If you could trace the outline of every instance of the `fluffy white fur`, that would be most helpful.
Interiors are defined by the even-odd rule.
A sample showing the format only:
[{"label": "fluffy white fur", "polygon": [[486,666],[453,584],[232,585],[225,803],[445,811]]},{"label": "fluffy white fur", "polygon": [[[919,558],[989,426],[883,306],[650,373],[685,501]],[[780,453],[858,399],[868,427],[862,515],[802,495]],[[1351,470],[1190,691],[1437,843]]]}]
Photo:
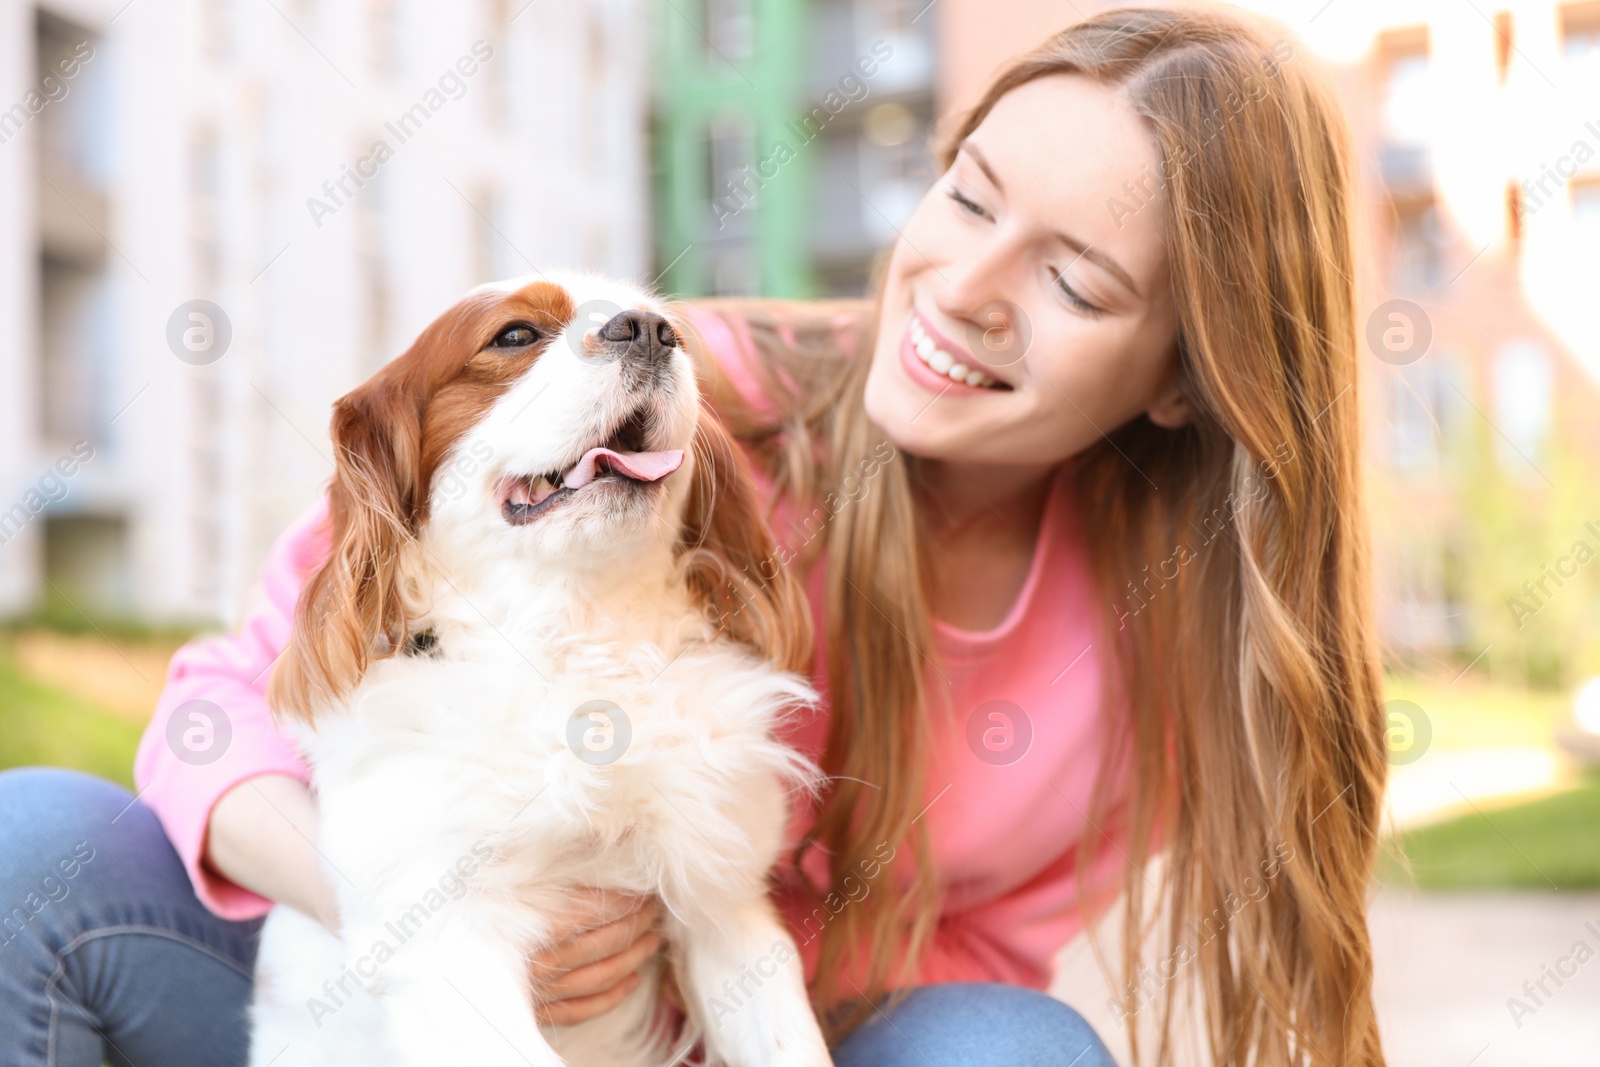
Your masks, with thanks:
[{"label": "fluffy white fur", "polygon": [[[457,444],[433,483],[430,518],[404,557],[405,590],[419,623],[438,635],[436,652],[379,659],[342,705],[324,711],[297,737],[313,769],[321,820],[319,845],[340,898],[342,938],[286,907],[274,908],[263,932],[253,1013],[252,1067],[660,1065],[683,1053],[656,1024],[662,971],[656,963],[617,1009],[579,1027],[540,1030],[530,1002],[527,957],[545,941],[572,886],[659,895],[668,914],[663,934],[691,1016],[686,1039],[703,1038],[712,1064],[817,1066],[832,1063],[808,1001],[796,945],[767,897],[767,874],[779,854],[789,791],[811,787],[815,770],[773,738],[782,715],[815,698],[805,683],[721,636],[689,594],[674,548],[692,475],[692,457],[659,488],[627,498],[609,487],[523,527],[507,524],[495,493],[501,476],[547,471],[591,445],[638,399],[621,360],[583,359],[575,342],[591,321],[570,325]],[[699,404],[691,360],[679,347],[650,397],[663,447],[689,448]],[[625,711],[632,737],[615,763],[589,762],[568,743],[574,713],[590,701],[607,701]],[[642,292],[592,276],[561,275],[577,304],[602,298],[623,307],[656,308]],[[591,748],[621,744],[601,718],[578,724]],[[445,472],[469,469],[467,491],[440,489]]]}]

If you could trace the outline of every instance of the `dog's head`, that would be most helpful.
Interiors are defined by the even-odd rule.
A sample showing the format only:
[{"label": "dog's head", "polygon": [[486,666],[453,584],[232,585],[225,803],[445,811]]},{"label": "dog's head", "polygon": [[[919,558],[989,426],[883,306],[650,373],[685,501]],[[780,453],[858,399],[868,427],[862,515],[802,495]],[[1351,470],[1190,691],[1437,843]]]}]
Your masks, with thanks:
[{"label": "dog's head", "polygon": [[299,597],[294,638],[273,674],[273,707],[305,717],[352,689],[370,662],[406,647],[414,608],[402,587],[408,564],[465,561],[509,582],[598,574],[628,559],[669,559],[715,627],[789,670],[809,667],[810,629],[803,596],[785,569],[774,564],[775,548],[737,451],[714,417],[701,406],[694,366],[668,308],[635,288],[591,275],[551,274],[476,288],[429,326],[406,352],[336,404],[331,429],[337,468],[329,490],[331,553]]}]

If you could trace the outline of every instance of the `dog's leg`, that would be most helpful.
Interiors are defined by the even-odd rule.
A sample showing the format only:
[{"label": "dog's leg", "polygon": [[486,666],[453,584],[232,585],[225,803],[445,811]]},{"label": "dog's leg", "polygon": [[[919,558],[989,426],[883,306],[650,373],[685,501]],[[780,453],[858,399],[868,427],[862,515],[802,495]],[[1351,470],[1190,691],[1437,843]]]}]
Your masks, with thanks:
[{"label": "dog's leg", "polygon": [[745,901],[713,924],[702,925],[683,934],[683,989],[690,1010],[702,1025],[707,1046],[716,1061],[736,1067],[826,1067],[833,1064],[807,995],[802,963],[793,939],[785,929],[765,895]]},{"label": "dog's leg", "polygon": [[255,970],[250,1067],[386,1067],[394,1062],[379,1003],[346,974],[344,945],[320,924],[283,904],[273,909],[262,930]]},{"label": "dog's leg", "polygon": [[[440,915],[410,938],[383,964],[363,968],[374,972],[369,985],[385,1008],[390,1037],[403,1067],[454,1067],[461,1064],[486,1067],[558,1067],[564,1062],[540,1033],[533,1011],[526,962],[518,945],[506,933],[509,923],[496,922],[494,908],[470,897],[450,904],[450,915]],[[395,941],[391,924],[351,926],[348,942],[359,964],[362,945]]]},{"label": "dog's leg", "polygon": [[[322,839],[337,876],[346,973],[380,1001],[396,1063],[406,1067],[557,1067],[563,1062],[538,1031],[523,946],[540,933],[537,915],[487,884],[490,850],[425,829],[430,825],[419,813],[410,818],[394,794],[375,791],[363,799],[350,790],[323,798]],[[352,798],[401,815],[384,821],[359,810]],[[417,840],[405,841],[398,836],[406,827]]]}]

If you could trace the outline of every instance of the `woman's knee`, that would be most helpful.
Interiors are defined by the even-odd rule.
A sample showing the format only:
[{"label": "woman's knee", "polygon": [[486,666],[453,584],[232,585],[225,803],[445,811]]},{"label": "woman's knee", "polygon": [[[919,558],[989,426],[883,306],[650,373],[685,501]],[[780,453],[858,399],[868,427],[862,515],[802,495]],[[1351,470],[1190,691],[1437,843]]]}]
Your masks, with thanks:
[{"label": "woman's knee", "polygon": [[[136,1063],[242,1062],[242,1014],[249,992],[256,923],[229,923],[210,914],[194,895],[182,866],[153,812],[118,785],[79,773],[45,767],[0,772],[0,1062],[45,1062],[47,1048],[57,1049],[53,1062],[100,1063],[104,1036]],[[205,1057],[187,1054],[200,1044],[208,1048]],[[208,1004],[217,1017],[197,1017]]]},{"label": "woman's knee", "polygon": [[874,1018],[839,1046],[835,1060],[841,1067],[917,1065],[935,1067],[1114,1067],[1114,1061],[1092,1028],[1075,1010],[1057,999],[1033,990],[1000,984],[966,983],[921,987],[884,1015]]},{"label": "woman's knee", "polygon": [[[117,785],[82,773],[52,768],[24,768],[0,772],[0,945],[6,945],[29,932],[38,932],[43,914],[57,907],[92,881],[83,875],[98,856],[105,867],[106,838],[119,830],[114,824],[133,802],[133,796]],[[123,834],[148,839],[148,829],[139,825],[142,820],[131,820]]]},{"label": "woman's knee", "polygon": [[44,874],[43,867],[57,868],[57,860],[74,856],[74,847],[82,844],[75,859],[81,864],[85,853],[92,851],[91,837],[103,835],[133,803],[133,795],[116,784],[80,772],[48,767],[31,767],[0,771],[0,887],[20,878],[28,882]]}]

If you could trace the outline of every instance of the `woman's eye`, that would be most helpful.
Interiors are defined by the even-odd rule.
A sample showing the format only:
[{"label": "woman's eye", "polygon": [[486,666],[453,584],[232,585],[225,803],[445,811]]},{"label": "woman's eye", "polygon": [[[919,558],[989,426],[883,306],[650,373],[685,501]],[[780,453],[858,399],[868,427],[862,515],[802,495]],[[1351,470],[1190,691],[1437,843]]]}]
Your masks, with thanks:
[{"label": "woman's eye", "polygon": [[524,323],[519,323],[507,327],[497,334],[491,343],[491,347],[508,348],[525,347],[534,343],[539,339],[538,331],[533,327]]},{"label": "woman's eye", "polygon": [[966,213],[983,218],[986,214],[983,208],[952,185],[948,190],[949,197]]},{"label": "woman's eye", "polygon": [[1073,308],[1083,314],[1091,316],[1097,316],[1104,313],[1104,309],[1091,303],[1080,295],[1071,285],[1065,273],[1054,273],[1054,283],[1063,296]]}]

